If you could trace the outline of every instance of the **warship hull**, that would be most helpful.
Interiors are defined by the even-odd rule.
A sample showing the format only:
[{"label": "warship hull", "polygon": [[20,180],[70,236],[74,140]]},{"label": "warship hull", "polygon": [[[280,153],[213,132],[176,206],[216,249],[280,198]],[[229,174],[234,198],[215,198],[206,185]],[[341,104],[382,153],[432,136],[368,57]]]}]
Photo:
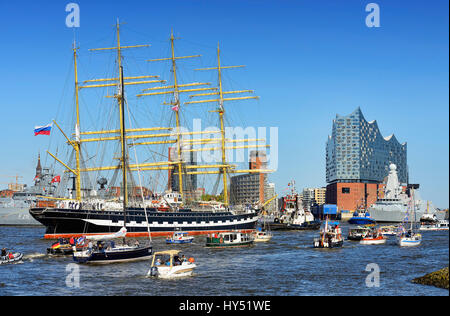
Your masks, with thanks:
[{"label": "warship hull", "polygon": [[28,207],[0,207],[0,226],[42,226],[42,224],[36,220],[30,215]]},{"label": "warship hull", "polygon": [[[201,212],[182,210],[175,212],[161,212],[154,209],[147,209],[147,218],[143,209],[127,209],[127,237],[143,237],[148,236],[148,226],[151,236],[166,236],[178,230],[186,231],[191,235],[198,235],[235,230],[250,232],[255,230],[258,219],[257,211],[240,214],[234,214],[230,212]],[[48,239],[65,238],[116,232],[124,225],[124,215],[122,211],[109,211],[77,210],[53,208],[30,208],[30,214],[47,228],[44,237]]]}]

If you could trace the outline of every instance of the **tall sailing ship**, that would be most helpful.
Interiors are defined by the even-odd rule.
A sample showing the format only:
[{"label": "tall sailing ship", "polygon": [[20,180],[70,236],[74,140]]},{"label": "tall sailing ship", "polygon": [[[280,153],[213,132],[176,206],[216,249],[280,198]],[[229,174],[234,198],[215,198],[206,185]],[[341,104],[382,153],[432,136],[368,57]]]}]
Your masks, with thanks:
[{"label": "tall sailing ship", "polygon": [[[72,187],[64,197],[49,197],[46,207],[30,207],[30,214],[46,227],[45,237],[50,239],[73,236],[102,234],[116,232],[122,227],[127,226],[127,237],[165,236],[179,229],[193,235],[238,230],[249,233],[255,229],[259,215],[257,210],[248,208],[234,209],[230,207],[228,189],[228,175],[238,173],[266,173],[271,171],[263,169],[238,170],[235,165],[227,162],[227,151],[236,148],[266,148],[270,146],[257,143],[265,140],[251,139],[227,139],[225,131],[225,101],[259,99],[249,90],[223,91],[222,71],[243,66],[221,66],[219,44],[217,48],[217,67],[194,69],[217,71],[218,84],[216,88],[207,82],[180,83],[178,64],[180,60],[199,57],[201,55],[175,56],[175,38],[172,31],[170,38],[171,57],[149,60],[149,62],[170,61],[171,85],[151,86],[136,95],[137,99],[149,96],[168,96],[171,101],[163,103],[170,112],[165,115],[174,118],[172,126],[135,128],[130,124],[134,117],[125,93],[125,88],[130,85],[167,83],[156,75],[125,76],[123,50],[150,46],[146,45],[120,46],[120,23],[116,22],[115,47],[91,49],[90,51],[104,51],[113,50],[117,52],[115,78],[93,79],[79,82],[77,66],[78,48],[74,42],[73,51],[75,90],[75,123],[72,128],[72,136],[68,136],[56,121],[52,121],[64,137],[71,150],[71,161],[66,163],[48,151],[49,155],[65,168],[64,178],[72,181]],[[109,87],[116,90],[115,95],[106,97],[115,98],[114,105],[117,116],[113,120],[116,128],[94,131],[83,131],[80,119],[82,115],[79,104],[80,90]],[[223,208],[198,208],[188,203],[189,195],[187,183],[191,175],[206,175],[217,174],[216,187],[221,178],[223,185]],[[218,105],[211,112],[218,114],[218,129],[214,131],[183,131],[180,121],[185,105],[203,103]],[[147,195],[142,185],[141,172],[167,170],[178,182],[178,192]],[[139,162],[136,148],[147,148],[148,152],[155,153],[150,147],[164,144],[172,144],[176,152],[175,158],[171,157],[166,161],[146,162]],[[115,149],[119,151],[111,154],[117,165],[88,167],[90,160],[87,145],[94,143],[106,143],[101,155],[97,146],[97,155],[102,156],[101,163],[105,160],[104,156]],[[215,164],[190,164],[184,157],[197,150],[220,151],[221,160]],[[190,98],[211,97],[206,99],[182,102],[180,96],[184,93],[199,92],[203,93],[190,95]],[[97,177],[98,191],[87,185],[93,182],[85,175],[95,173]],[[221,146],[194,149],[195,145],[215,144]],[[114,172],[109,181],[102,176],[102,172]],[[120,187],[112,187],[120,174]],[[211,138],[197,138],[207,133]],[[233,143],[245,143],[245,145],[233,145]],[[155,138],[160,140],[145,141]]]}]

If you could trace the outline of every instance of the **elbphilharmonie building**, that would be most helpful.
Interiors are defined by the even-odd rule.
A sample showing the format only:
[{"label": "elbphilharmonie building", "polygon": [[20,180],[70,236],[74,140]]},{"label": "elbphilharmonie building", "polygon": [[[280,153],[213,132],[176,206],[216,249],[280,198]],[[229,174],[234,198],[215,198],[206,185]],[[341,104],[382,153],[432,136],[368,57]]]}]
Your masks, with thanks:
[{"label": "elbphilharmonie building", "polygon": [[[327,189],[327,203],[339,204],[343,207],[351,210],[355,209],[362,198],[370,201],[365,201],[365,205],[375,202],[379,189],[378,185],[382,183],[389,173],[389,165],[393,163],[397,166],[398,178],[401,183],[408,183],[407,154],[407,145],[399,143],[393,134],[387,137],[382,137],[376,121],[368,122],[364,117],[359,106],[354,112],[346,116],[337,115],[333,121],[332,132],[328,139],[326,146],[326,180],[328,184]],[[349,201],[345,204],[343,200],[355,200],[359,201]]]}]

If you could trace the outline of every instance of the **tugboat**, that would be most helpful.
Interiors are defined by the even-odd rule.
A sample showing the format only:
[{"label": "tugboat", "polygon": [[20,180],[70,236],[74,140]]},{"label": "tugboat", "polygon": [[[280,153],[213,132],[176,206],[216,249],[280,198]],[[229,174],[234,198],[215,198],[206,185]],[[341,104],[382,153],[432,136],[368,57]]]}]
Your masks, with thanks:
[{"label": "tugboat", "polygon": [[291,193],[286,196],[282,198],[282,204],[279,216],[275,218],[273,222],[269,224],[270,229],[275,230],[316,230],[320,229],[321,221],[315,220],[313,214],[308,210],[304,210],[301,200],[295,188],[295,182],[291,181],[288,185],[291,189]]},{"label": "tugboat", "polygon": [[214,234],[208,235],[206,239],[206,247],[217,248],[245,247],[253,246],[254,240],[250,233],[244,233],[237,231],[234,232],[225,232]]},{"label": "tugboat", "polygon": [[191,242],[195,239],[194,238],[193,236],[188,236],[188,234],[187,232],[177,231],[170,236],[166,239],[166,243],[169,244],[176,244],[193,243]]},{"label": "tugboat", "polygon": [[154,253],[150,269],[147,274],[148,277],[157,277],[165,279],[184,277],[191,276],[196,266],[194,258],[184,259],[179,256],[180,250],[169,250]]},{"label": "tugboat", "polygon": [[358,210],[360,211],[355,211],[352,218],[349,219],[349,224],[362,225],[372,225],[376,224],[376,221],[372,218],[371,217],[369,212],[362,210]]},{"label": "tugboat", "polygon": [[320,237],[314,239],[314,248],[338,248],[343,246],[343,241],[341,229],[339,226],[339,222],[329,222],[327,217],[325,224],[325,226],[320,232]]},{"label": "tugboat", "polygon": [[1,251],[0,261],[0,265],[7,264],[11,264],[16,263],[21,261],[23,257],[23,254],[19,252],[8,252],[4,247]]}]

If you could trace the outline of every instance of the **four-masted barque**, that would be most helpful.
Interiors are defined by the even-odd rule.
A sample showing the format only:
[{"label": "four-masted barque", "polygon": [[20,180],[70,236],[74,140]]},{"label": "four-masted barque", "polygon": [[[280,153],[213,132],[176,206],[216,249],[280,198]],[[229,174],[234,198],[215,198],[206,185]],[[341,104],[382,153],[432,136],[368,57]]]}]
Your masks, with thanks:
[{"label": "four-masted barque", "polygon": [[[45,238],[49,239],[73,236],[104,234],[118,231],[123,227],[127,227],[126,237],[165,236],[179,229],[192,235],[214,233],[235,230],[249,232],[255,229],[259,215],[257,210],[246,208],[238,210],[229,207],[228,176],[235,173],[266,173],[271,171],[263,169],[237,170],[236,166],[227,162],[226,151],[237,148],[249,148],[270,147],[266,145],[257,145],[260,140],[240,139],[227,139],[224,126],[225,102],[237,100],[258,99],[256,96],[238,96],[243,94],[254,93],[250,90],[224,91],[222,83],[222,70],[244,66],[222,66],[220,60],[220,48],[217,46],[217,66],[209,68],[195,69],[217,71],[218,82],[217,87],[202,82],[182,83],[177,75],[177,64],[179,60],[198,57],[201,55],[183,56],[175,56],[173,31],[170,38],[171,57],[149,60],[150,62],[167,61],[171,62],[171,85],[155,86],[143,90],[137,97],[167,95],[171,97],[170,103],[165,103],[175,115],[175,126],[138,128],[133,128],[127,124],[130,114],[126,111],[127,101],[124,87],[130,85],[166,83],[157,76],[141,76],[127,77],[124,73],[122,50],[131,48],[146,47],[150,45],[120,46],[120,24],[116,23],[116,47],[92,49],[91,51],[117,50],[117,77],[113,78],[78,81],[77,56],[78,49],[75,44],[73,48],[75,87],[75,121],[72,137],[68,136],[58,124],[54,122],[74,152],[75,160],[72,164],[66,163],[50,152],[47,153],[65,168],[65,174],[73,178],[71,195],[58,198],[49,198],[46,207],[30,207],[30,214],[46,227]],[[81,89],[110,87],[117,90],[114,104],[118,106],[118,128],[109,130],[83,131],[80,122],[79,94]],[[148,170],[170,170],[178,179],[177,204],[167,205],[167,199],[145,198],[141,188],[142,199],[130,203],[130,179],[134,174]],[[199,209],[188,207],[184,182],[188,175],[215,174],[222,178],[223,186],[224,207],[219,208]],[[218,131],[192,132],[182,132],[180,124],[180,115],[185,104],[198,104],[201,103],[218,104],[214,112],[218,114]],[[114,198],[98,193],[90,196],[83,187],[83,174],[110,170],[121,174],[120,196]],[[95,142],[108,142],[117,144],[118,140],[121,154],[114,158],[119,162],[115,166],[87,167],[82,154],[83,144]],[[130,148],[138,146],[151,146],[159,144],[173,144],[177,153],[176,158],[164,161],[137,163],[130,163]],[[187,164],[183,158],[184,151],[193,151],[193,144],[220,144],[220,147],[202,148],[198,150],[219,150],[221,154],[221,161],[215,164]],[[215,138],[197,138],[186,140],[182,137],[187,134],[216,134]],[[189,95],[195,100],[182,103],[179,95],[198,91],[206,91],[199,94]],[[102,177],[97,184],[104,185],[107,181]],[[213,98],[199,100],[194,98],[210,96]],[[255,144],[233,145],[239,143],[257,142]],[[146,141],[155,138],[163,140]],[[239,95],[230,97],[230,93]]]}]

